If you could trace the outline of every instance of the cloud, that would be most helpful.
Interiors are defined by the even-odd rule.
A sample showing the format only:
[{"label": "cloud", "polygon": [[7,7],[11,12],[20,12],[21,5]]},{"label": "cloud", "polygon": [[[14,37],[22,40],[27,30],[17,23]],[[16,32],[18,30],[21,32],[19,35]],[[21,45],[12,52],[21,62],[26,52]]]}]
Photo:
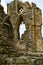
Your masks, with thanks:
[{"label": "cloud", "polygon": [[1,3],[4,8],[5,13],[7,13],[7,3],[9,3],[14,0],[2,0]]}]

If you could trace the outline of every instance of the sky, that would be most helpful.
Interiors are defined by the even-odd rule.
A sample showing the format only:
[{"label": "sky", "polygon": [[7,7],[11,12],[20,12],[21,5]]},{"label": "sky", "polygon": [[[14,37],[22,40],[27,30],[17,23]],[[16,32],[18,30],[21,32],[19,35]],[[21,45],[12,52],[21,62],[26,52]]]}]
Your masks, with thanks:
[{"label": "sky", "polygon": [[[24,2],[26,1],[30,2],[31,5],[31,2],[34,2],[42,10],[42,36],[43,36],[43,0],[20,0]],[[5,13],[7,13],[7,3],[9,3],[14,0],[1,0],[1,3],[4,8]],[[23,30],[25,30],[25,25],[22,24],[21,26],[21,32],[20,33],[23,34],[24,32]],[[24,28],[24,29],[23,29]],[[22,33],[21,33],[22,32]]]}]

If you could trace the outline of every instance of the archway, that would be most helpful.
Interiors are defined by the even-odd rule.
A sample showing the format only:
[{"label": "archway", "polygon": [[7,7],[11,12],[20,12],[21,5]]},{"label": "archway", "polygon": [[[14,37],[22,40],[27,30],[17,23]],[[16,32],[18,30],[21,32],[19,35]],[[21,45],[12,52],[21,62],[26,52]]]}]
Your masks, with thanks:
[{"label": "archway", "polygon": [[13,41],[14,35],[14,33],[12,25],[10,21],[9,17],[6,17],[6,18],[3,25],[5,30],[5,34],[8,38],[9,39],[12,41]]},{"label": "archway", "polygon": [[17,25],[16,29],[17,27],[17,31],[18,37],[17,35],[18,39],[19,40],[20,40],[22,35],[22,33],[23,35],[26,30],[26,24],[22,14],[18,16],[20,17],[17,18],[16,27]]},{"label": "archway", "polygon": [[[15,35],[17,41],[17,39],[20,40],[20,33],[19,32],[20,25],[23,22],[23,24],[25,24],[25,27],[26,27],[26,33],[25,34],[26,34],[26,36],[25,35],[22,35],[26,37],[27,40],[27,37],[29,38],[29,34],[31,33],[29,31],[31,28],[30,28],[30,25],[31,25],[31,20],[28,17],[26,17],[26,15],[21,14],[17,17],[17,20],[16,20],[16,33],[17,35]],[[29,30],[28,28],[30,28]],[[28,32],[29,32],[29,33]],[[23,37],[22,37],[23,38]]]}]

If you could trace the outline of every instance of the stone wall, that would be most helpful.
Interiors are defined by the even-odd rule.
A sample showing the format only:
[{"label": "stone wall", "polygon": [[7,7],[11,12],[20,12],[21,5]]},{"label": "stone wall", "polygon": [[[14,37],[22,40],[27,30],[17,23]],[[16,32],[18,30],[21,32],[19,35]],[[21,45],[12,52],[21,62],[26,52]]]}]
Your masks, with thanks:
[{"label": "stone wall", "polygon": [[[14,0],[16,1],[12,1],[11,3],[7,4],[7,15],[5,14],[2,6],[0,4],[0,65],[43,65],[43,40],[41,36],[41,32],[42,20],[42,12],[40,8],[36,6],[36,4],[35,3],[29,4],[31,3],[27,2],[24,3],[18,0]],[[20,40],[19,27],[22,21],[24,22],[26,26],[26,30],[22,36]]]},{"label": "stone wall", "polygon": [[[34,45],[34,49],[36,51],[36,50],[39,51],[39,49],[38,48],[41,46],[37,47],[37,45],[39,42],[37,40],[40,40],[41,43],[40,44],[42,45],[42,42],[41,42],[41,25],[42,25],[42,13],[41,13],[41,9],[37,7],[35,3],[30,4],[29,2],[25,2],[24,4],[23,2],[20,1],[17,1],[17,2],[16,1],[11,2],[10,4],[8,4],[8,8],[7,9],[8,9],[8,14],[11,17],[11,22],[13,26],[13,29],[14,29],[14,38],[15,38],[15,42],[18,42],[18,40],[21,40],[19,39],[19,26],[21,23],[22,20],[25,24],[26,25],[26,30],[25,33],[22,35],[22,38],[24,40],[24,42],[28,43],[28,44],[31,44],[32,46],[30,46],[32,48],[33,45]],[[11,10],[10,10],[10,7],[11,7]],[[43,50],[40,48],[40,50]],[[22,11],[20,12],[20,10]],[[9,13],[11,13],[9,14]],[[32,42],[34,42],[32,43]],[[16,5],[16,6],[15,5]],[[15,6],[15,7],[14,6]],[[13,9],[12,9],[13,8]]]}]

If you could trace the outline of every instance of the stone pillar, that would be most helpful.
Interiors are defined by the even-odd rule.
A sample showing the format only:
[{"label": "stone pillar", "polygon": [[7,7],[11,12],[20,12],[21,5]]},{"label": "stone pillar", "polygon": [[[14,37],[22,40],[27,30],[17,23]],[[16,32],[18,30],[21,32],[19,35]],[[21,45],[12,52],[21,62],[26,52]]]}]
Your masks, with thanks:
[{"label": "stone pillar", "polygon": [[35,41],[37,45],[37,49],[38,51],[42,51],[42,45],[41,34],[41,30],[42,20],[42,16],[41,11],[38,7],[34,9],[34,19],[35,17],[34,24],[34,30],[35,28],[34,32],[35,36],[34,34],[35,38]]},{"label": "stone pillar", "polygon": [[20,1],[16,0],[15,0],[16,12],[17,14],[18,12],[18,2]]}]

